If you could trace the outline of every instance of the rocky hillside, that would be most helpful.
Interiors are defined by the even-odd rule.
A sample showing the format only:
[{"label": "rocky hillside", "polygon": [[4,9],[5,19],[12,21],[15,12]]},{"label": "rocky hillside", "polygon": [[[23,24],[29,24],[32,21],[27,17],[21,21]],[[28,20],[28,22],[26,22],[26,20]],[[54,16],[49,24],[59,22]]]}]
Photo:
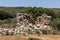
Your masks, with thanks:
[{"label": "rocky hillside", "polygon": [[[0,35],[14,35],[23,33],[24,34],[29,33],[27,34],[35,33],[40,35],[41,34],[60,34],[59,30],[60,32],[60,9],[56,8],[45,8],[31,7],[0,7]],[[17,20],[16,18],[17,16]],[[11,15],[11,13],[12,13],[12,14]],[[19,14],[19,15],[18,16],[18,14]]]}]

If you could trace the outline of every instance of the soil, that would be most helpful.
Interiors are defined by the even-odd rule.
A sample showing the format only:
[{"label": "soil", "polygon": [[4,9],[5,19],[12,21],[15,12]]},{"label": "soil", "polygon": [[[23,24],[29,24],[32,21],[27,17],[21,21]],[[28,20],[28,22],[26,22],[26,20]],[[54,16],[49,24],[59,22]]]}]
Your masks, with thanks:
[{"label": "soil", "polygon": [[42,40],[60,40],[60,35],[42,35],[32,34],[29,34],[25,35],[21,35],[9,36],[11,35],[7,36],[0,36],[0,40],[25,40],[31,37],[34,38],[36,38]]}]

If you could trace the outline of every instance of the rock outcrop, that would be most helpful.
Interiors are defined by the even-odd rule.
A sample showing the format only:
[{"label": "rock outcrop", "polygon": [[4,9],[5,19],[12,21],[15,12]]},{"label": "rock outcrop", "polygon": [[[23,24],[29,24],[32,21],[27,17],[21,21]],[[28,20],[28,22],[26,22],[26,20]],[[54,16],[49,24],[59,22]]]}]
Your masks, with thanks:
[{"label": "rock outcrop", "polygon": [[[16,25],[14,27],[8,27],[8,24],[4,24],[5,26],[7,26],[7,28],[6,27],[0,27],[0,35],[17,35],[17,34],[36,33],[36,31],[39,31],[41,34],[42,32],[40,31],[41,29],[49,29],[50,30],[50,23],[51,23],[52,17],[47,15],[47,14],[42,14],[41,16],[37,17],[37,21],[34,20],[33,16],[31,14],[22,14],[18,13],[16,18],[17,18],[17,22]],[[13,25],[13,24],[10,24],[9,26]],[[2,24],[1,22],[0,24]],[[1,26],[1,25],[0,25]]]}]

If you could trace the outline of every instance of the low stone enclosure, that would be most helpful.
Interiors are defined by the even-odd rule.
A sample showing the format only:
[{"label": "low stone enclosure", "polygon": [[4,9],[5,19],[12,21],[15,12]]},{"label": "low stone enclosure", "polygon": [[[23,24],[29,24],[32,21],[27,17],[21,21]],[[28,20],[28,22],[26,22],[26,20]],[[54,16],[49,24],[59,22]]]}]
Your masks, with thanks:
[{"label": "low stone enclosure", "polygon": [[[51,30],[51,27],[50,24],[52,20],[52,17],[51,16],[49,16],[47,14],[43,14],[35,19],[37,19],[36,22],[31,14],[21,14],[21,13],[18,13],[16,18],[12,21],[13,22],[14,20],[16,20],[16,23],[11,23],[10,25],[8,22],[7,24],[0,25],[0,35],[19,35],[19,34],[29,34],[29,33],[35,33],[38,32],[42,34],[42,31],[41,30],[44,30],[44,29]],[[2,27],[2,26],[4,26]],[[14,26],[13,25],[14,25]],[[12,27],[13,26],[13,27]]]}]

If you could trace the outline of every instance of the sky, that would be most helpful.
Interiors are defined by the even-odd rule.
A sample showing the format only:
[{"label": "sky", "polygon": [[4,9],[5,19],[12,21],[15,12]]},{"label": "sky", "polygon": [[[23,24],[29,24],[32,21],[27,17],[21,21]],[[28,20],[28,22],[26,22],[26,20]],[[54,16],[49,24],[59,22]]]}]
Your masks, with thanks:
[{"label": "sky", "polygon": [[33,7],[38,7],[51,8],[60,8],[60,0],[0,0],[0,6],[13,7],[30,7],[28,6]]}]

